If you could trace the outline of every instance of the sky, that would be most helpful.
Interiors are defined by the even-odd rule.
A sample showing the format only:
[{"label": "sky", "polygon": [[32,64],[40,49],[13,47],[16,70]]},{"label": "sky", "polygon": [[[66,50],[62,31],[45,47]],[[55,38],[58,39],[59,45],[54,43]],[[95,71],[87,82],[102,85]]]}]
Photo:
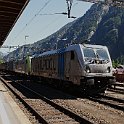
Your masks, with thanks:
[{"label": "sky", "polygon": [[[76,19],[68,18],[67,19],[67,15],[57,14],[54,13],[58,13],[67,12],[67,9],[66,0],[30,0],[29,4],[27,6],[16,23],[6,40],[3,45],[12,46],[20,46],[26,44],[31,44],[40,40],[52,34],[68,23],[73,21]],[[71,12],[71,16],[74,16],[78,18],[84,15],[89,8],[91,7],[92,3],[85,2],[74,0],[73,1],[73,3]],[[13,51],[14,49],[1,48],[0,51],[6,53]]]}]

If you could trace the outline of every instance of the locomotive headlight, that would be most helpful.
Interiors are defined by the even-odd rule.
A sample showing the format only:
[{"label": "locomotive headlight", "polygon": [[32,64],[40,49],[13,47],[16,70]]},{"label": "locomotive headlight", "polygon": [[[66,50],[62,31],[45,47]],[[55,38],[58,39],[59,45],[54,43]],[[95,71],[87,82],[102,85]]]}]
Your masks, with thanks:
[{"label": "locomotive headlight", "polygon": [[111,71],[111,67],[108,67],[106,71],[106,73],[110,73]]},{"label": "locomotive headlight", "polygon": [[85,71],[88,73],[92,72],[91,71],[89,66],[86,66]]},{"label": "locomotive headlight", "polygon": [[90,70],[88,69],[85,71],[88,73],[90,73]]}]

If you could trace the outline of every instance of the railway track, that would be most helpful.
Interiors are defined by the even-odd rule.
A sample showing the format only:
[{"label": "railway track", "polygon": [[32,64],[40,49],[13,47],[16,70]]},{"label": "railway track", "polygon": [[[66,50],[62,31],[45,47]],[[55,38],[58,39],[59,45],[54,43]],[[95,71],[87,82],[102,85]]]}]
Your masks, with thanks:
[{"label": "railway track", "polygon": [[112,89],[108,89],[108,91],[111,91],[117,93],[124,94],[124,90],[116,89],[110,88]]},{"label": "railway track", "polygon": [[105,95],[100,96],[103,97],[104,97],[111,100],[119,102],[119,103],[123,103],[124,105],[124,95],[120,94],[117,94],[113,92],[108,92],[110,93],[105,93]]},{"label": "railway track", "polygon": [[[4,81],[4,83],[7,87],[24,105],[35,117],[39,122],[40,123],[46,124],[51,123],[55,123],[62,124],[60,123],[76,124],[80,123],[87,124],[93,124],[90,121],[83,118],[76,114],[61,106],[53,102],[47,98],[46,98],[40,94],[32,90],[27,87],[23,86],[23,85],[16,82],[14,85],[19,85],[15,87],[17,87],[20,89],[23,89],[23,94],[19,92],[20,91],[16,89],[11,85],[13,81],[12,80],[11,84],[6,82],[2,77],[1,79],[3,83]],[[26,95],[24,97],[24,93],[25,91]]]},{"label": "railway track", "polygon": [[[44,95],[42,96],[48,99],[52,102],[74,113],[80,117],[90,121],[90,123],[101,124],[101,123],[105,124],[109,122],[111,122],[108,124],[116,124],[116,121],[113,120],[115,117],[118,123],[118,124],[122,124],[123,120],[123,111],[112,106],[107,105],[103,103],[101,104],[100,102],[88,99],[77,97],[67,96],[68,93],[64,93],[63,91],[58,92],[56,92],[54,88],[52,92],[50,87],[47,88],[41,85],[42,82],[37,81],[37,84],[35,80],[34,84],[33,82],[29,80],[30,78],[25,79],[21,77],[16,77],[13,75],[8,75],[7,77],[3,74],[2,78],[3,76],[10,84],[24,94],[28,97],[28,99],[23,96],[22,97],[30,103],[32,105],[33,103],[33,107],[36,112],[39,107],[39,105],[41,109],[45,108],[40,106],[44,106],[44,102],[43,104],[40,102],[39,101],[40,98],[33,95],[29,96],[30,95],[26,93],[27,91],[28,90],[22,91],[23,88],[19,88],[21,87],[20,85],[18,89],[17,83],[18,83],[27,87],[30,89],[32,89],[39,94],[40,94]],[[75,118],[70,118],[72,119],[71,123],[82,123],[79,121],[73,122],[74,119],[75,121]],[[13,81],[9,81],[9,78],[12,77]],[[62,119],[58,118],[56,119],[61,121],[62,124]],[[29,97],[32,100],[29,102]],[[38,107],[35,107],[36,104],[38,104]],[[70,122],[66,120],[65,122],[69,123]],[[40,111],[40,113],[44,113],[44,112]],[[50,121],[53,122],[54,120],[54,119]],[[45,110],[45,112],[46,114],[47,110]],[[44,117],[44,115],[42,115],[40,116]],[[111,113],[115,113],[111,115]],[[45,118],[42,119],[46,120]],[[67,114],[66,114],[67,116],[69,115]],[[101,99],[100,96],[99,98]],[[107,117],[109,116],[110,118]],[[37,103],[39,102],[39,104]],[[51,109],[47,109],[49,110]],[[61,112],[60,110],[59,112]],[[54,115],[53,113],[52,115]],[[36,118],[38,118],[37,116]],[[49,111],[48,112],[49,114]],[[57,122],[58,124],[58,121]]]},{"label": "railway track", "polygon": [[116,84],[116,85],[108,88],[107,90],[110,91],[117,93],[124,94],[124,85],[121,85],[120,87],[120,84],[118,88],[118,84]]},{"label": "railway track", "polygon": [[101,94],[97,95],[96,97],[92,96],[94,97],[90,96],[92,97],[88,97],[89,99],[94,101],[95,102],[100,102],[98,103],[103,104],[111,107],[122,111],[124,112],[124,100],[122,99],[115,98],[110,96],[104,95],[99,95]]},{"label": "railway track", "polygon": [[116,82],[118,83],[113,84],[109,89],[108,87],[108,90],[113,91],[115,92],[124,94],[124,82],[122,83]]}]

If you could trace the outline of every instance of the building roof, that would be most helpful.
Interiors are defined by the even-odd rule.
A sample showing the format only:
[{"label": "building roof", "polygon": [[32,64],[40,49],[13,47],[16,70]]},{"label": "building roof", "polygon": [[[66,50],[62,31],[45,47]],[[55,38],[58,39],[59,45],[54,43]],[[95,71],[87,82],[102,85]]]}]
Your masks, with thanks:
[{"label": "building roof", "polygon": [[30,0],[0,0],[0,46],[3,44],[10,32],[20,16],[24,9],[27,5],[29,1]]}]

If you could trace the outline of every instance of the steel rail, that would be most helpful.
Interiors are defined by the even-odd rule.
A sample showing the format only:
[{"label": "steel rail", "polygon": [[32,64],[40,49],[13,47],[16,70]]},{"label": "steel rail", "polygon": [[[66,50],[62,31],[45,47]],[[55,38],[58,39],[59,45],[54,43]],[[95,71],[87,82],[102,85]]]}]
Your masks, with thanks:
[{"label": "steel rail", "polygon": [[[42,100],[46,102],[48,104],[49,104],[56,109],[68,116],[78,122],[82,124],[93,124],[93,123],[86,119],[85,119],[78,115],[63,107],[55,103],[49,99],[34,91],[30,89],[29,88],[22,85],[18,83],[14,80],[11,79],[12,81],[21,86],[30,92],[35,94],[36,95]],[[38,118],[41,118],[39,116],[41,115],[37,115],[35,116],[39,119],[38,120],[41,120]],[[1,77],[0,79],[4,81],[5,80]],[[42,117],[43,120],[40,121],[45,121]],[[7,87],[10,87],[7,85],[6,83]],[[25,105],[28,106],[30,105]],[[36,112],[35,109],[34,111]],[[12,92],[14,92],[13,90]],[[22,101],[24,101],[23,99]]]},{"label": "steel rail", "polygon": [[48,122],[41,117],[31,106],[27,104],[27,102],[18,95],[13,89],[9,87],[9,84],[8,86],[6,82],[1,76],[0,79],[11,92],[15,95],[17,99],[19,99],[28,110],[34,115],[39,122],[44,124],[48,124]]}]

